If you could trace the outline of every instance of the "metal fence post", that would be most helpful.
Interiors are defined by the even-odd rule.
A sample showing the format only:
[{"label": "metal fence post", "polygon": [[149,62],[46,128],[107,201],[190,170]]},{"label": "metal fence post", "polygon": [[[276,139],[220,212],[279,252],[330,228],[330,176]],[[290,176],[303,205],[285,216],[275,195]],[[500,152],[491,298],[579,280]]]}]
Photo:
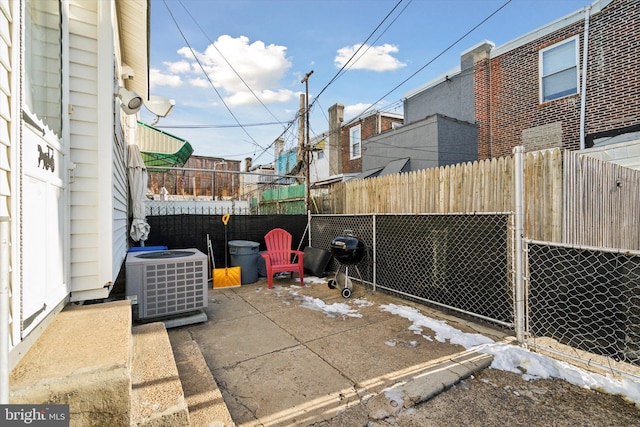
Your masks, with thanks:
[{"label": "metal fence post", "polygon": [[515,198],[514,215],[514,246],[515,294],[515,324],[516,338],[520,344],[524,344],[525,318],[525,302],[523,260],[523,236],[524,232],[523,225],[523,199],[524,195],[523,178],[524,171],[523,164],[523,146],[516,146],[513,151],[514,155],[514,194]]},{"label": "metal fence post", "polygon": [[373,253],[372,276],[372,291],[375,292],[376,290],[376,284],[377,280],[376,275],[376,249],[377,245],[376,234],[376,214],[373,214],[372,219],[372,229],[373,249]]}]

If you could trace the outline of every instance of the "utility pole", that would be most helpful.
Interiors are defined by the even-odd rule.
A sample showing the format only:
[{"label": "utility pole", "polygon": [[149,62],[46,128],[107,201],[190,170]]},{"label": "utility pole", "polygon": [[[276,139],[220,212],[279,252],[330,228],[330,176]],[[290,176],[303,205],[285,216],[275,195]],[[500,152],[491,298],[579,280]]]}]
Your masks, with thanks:
[{"label": "utility pole", "polygon": [[314,73],[313,69],[304,75],[306,76],[301,80],[301,83],[305,83],[305,91],[306,95],[305,99],[306,105],[305,111],[306,115],[306,142],[303,153],[304,157],[305,168],[306,186],[306,200],[307,210],[309,210],[311,206],[310,191],[310,156],[311,150],[309,136],[309,90],[308,81],[309,77]]},{"label": "utility pole", "polygon": [[301,93],[299,96],[299,136],[298,134],[299,142],[298,140],[299,147],[296,159],[297,164],[306,164],[305,157],[305,113],[306,109],[305,105],[305,94]]}]

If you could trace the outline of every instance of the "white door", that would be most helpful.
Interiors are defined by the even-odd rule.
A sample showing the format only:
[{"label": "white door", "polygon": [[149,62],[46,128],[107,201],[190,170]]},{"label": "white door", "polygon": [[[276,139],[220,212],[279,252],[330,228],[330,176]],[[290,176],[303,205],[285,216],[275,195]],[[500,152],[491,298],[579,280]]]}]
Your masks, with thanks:
[{"label": "white door", "polygon": [[68,294],[65,276],[66,267],[65,258],[68,229],[65,219],[67,201],[64,177],[64,157],[61,146],[56,137],[46,138],[29,125],[23,124],[22,200],[21,223],[22,227],[21,249],[22,261],[21,268],[22,286],[21,303],[21,328],[23,336],[35,327]]}]

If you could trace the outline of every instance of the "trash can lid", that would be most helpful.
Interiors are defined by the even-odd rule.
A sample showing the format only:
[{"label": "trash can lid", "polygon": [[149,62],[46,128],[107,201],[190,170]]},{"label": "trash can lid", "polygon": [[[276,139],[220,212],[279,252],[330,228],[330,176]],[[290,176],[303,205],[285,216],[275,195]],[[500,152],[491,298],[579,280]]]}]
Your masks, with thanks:
[{"label": "trash can lid", "polygon": [[259,243],[257,242],[250,241],[244,240],[233,240],[228,242],[229,245],[235,247],[251,247],[249,248],[259,247]]}]

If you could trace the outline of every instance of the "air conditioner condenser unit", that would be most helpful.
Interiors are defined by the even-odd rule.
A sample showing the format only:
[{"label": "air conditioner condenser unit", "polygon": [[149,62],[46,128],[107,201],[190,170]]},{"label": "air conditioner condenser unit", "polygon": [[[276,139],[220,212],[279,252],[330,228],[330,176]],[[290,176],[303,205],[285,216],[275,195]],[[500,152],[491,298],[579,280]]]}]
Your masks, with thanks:
[{"label": "air conditioner condenser unit", "polygon": [[133,318],[142,321],[164,318],[192,312],[206,308],[208,303],[207,291],[208,285],[208,263],[207,256],[196,248],[174,250],[129,252],[125,261],[126,273],[126,295],[133,305]]}]

